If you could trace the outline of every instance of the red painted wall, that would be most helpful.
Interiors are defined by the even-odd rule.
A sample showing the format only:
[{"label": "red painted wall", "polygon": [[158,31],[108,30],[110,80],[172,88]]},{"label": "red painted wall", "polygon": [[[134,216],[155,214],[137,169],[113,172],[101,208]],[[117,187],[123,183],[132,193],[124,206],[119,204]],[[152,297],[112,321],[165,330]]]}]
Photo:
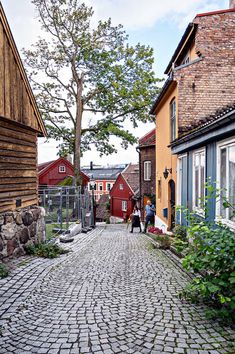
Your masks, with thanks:
[{"label": "red painted wall", "polygon": [[[74,176],[74,173],[73,166],[70,162],[63,158],[60,158],[53,162],[47,167],[43,170],[39,172],[39,185],[46,185],[50,186],[53,185],[57,185],[62,181],[68,176]],[[83,186],[87,186],[89,179],[86,175],[83,175]],[[65,166],[65,172],[59,172],[59,166]]]},{"label": "red painted wall", "polygon": [[[123,218],[127,215],[128,219],[133,210],[134,203],[132,200],[133,193],[131,189],[123,177],[120,173],[113,187],[110,192],[110,196],[111,198],[110,202],[111,210],[111,215],[114,216],[118,217]],[[122,201],[126,201],[127,203],[127,210],[126,212],[122,211]],[[120,189],[120,184],[122,184],[124,189]]]}]

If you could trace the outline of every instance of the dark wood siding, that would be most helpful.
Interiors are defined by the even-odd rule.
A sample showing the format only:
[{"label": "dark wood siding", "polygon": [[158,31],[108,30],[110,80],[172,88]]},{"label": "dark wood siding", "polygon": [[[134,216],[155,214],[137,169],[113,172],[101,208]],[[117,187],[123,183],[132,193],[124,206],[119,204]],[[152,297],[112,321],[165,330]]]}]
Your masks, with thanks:
[{"label": "dark wood siding", "polygon": [[0,22],[0,116],[10,119],[23,124],[36,130],[39,132],[41,131],[36,113],[31,99],[30,98],[31,93],[30,93],[22,71],[17,61],[17,55],[4,29],[3,23]]},{"label": "dark wood siding", "polygon": [[21,199],[21,207],[25,207],[33,204],[37,204],[37,175],[36,171],[37,161],[37,137],[35,132],[21,126],[13,121],[8,121],[0,117],[0,212],[16,209],[16,199]]}]

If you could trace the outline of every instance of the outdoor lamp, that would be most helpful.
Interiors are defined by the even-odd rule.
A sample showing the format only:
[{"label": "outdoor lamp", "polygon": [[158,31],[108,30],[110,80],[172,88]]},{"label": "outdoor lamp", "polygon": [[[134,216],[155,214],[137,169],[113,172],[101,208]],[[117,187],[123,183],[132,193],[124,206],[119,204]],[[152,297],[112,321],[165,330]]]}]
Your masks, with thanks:
[{"label": "outdoor lamp", "polygon": [[164,178],[167,179],[170,172],[171,174],[172,172],[172,168],[168,169],[167,168],[166,166],[165,169],[163,173]]}]

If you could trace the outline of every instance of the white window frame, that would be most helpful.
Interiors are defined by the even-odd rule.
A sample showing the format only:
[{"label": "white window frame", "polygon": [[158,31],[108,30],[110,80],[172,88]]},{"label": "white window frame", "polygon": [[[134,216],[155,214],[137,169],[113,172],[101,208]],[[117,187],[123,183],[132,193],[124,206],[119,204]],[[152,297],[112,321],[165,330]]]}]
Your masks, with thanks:
[{"label": "white window frame", "polygon": [[[101,181],[98,186],[98,191],[103,191],[103,183]],[[101,186],[101,190],[100,188]]]},{"label": "white window frame", "polygon": [[[187,154],[182,154],[184,155],[179,155],[177,161],[177,182],[178,180],[177,187],[177,197],[176,202],[178,207],[179,206],[180,207],[182,202],[181,198],[182,194],[182,159],[186,157],[187,159]],[[179,213],[179,217],[180,225],[182,220],[181,210]]]},{"label": "white window frame", "polygon": [[[110,182],[106,182],[106,191],[108,191],[109,192],[112,188],[112,184]],[[108,186],[109,184],[110,188],[108,190]]]},{"label": "white window frame", "polygon": [[122,190],[124,189],[124,187],[122,183],[120,184],[119,185],[119,189]]},{"label": "white window frame", "polygon": [[[204,217],[205,212],[204,211],[202,208],[196,206],[195,199],[195,156],[198,154],[204,153],[205,162],[204,171],[204,185],[206,182],[206,151],[205,147],[198,150],[196,150],[193,152],[192,171],[192,182],[193,180],[192,189],[192,202],[193,210],[197,212],[200,215]],[[201,169],[199,169],[199,194],[201,190]],[[204,195],[203,195],[205,201],[205,186],[204,188]],[[202,196],[199,196],[200,199]]]},{"label": "white window frame", "polygon": [[[221,149],[229,147],[235,145],[235,139],[234,137],[219,142],[217,145],[216,157],[217,159],[217,167],[216,172],[217,188],[221,190],[221,180],[220,176],[221,168]],[[235,229],[235,222],[232,221],[227,218],[222,218],[220,212],[220,202],[219,197],[216,202],[216,221],[222,222],[224,224],[234,231]],[[226,175],[228,179],[229,173],[229,167],[227,161],[226,162]],[[228,209],[226,212],[227,216],[228,214]],[[227,153],[227,157],[228,159],[228,155]]]},{"label": "white window frame", "polygon": [[152,173],[151,168],[152,170],[151,162],[149,159],[148,161],[144,161],[144,181],[151,181],[151,171]]},{"label": "white window frame", "polygon": [[127,210],[127,201],[122,201],[122,211],[126,212]]},{"label": "white window frame", "polygon": [[59,173],[66,173],[66,166],[64,165],[59,165]]}]

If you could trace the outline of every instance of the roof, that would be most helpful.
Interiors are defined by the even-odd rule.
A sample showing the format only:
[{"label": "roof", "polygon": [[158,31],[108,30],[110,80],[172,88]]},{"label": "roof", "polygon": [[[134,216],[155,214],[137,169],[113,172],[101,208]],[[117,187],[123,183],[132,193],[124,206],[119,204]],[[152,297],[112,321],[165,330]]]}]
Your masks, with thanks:
[{"label": "roof", "polygon": [[134,194],[139,191],[139,164],[132,164],[130,163],[122,173],[122,175],[125,180],[132,190]]},{"label": "roof", "polygon": [[27,91],[28,96],[32,105],[34,112],[43,136],[47,136],[46,128],[40,113],[33,93],[30,85],[22,62],[16,45],[9,25],[5,14],[5,13],[0,0],[0,19],[2,23],[5,32],[8,39],[15,59],[19,70],[20,72]]},{"label": "roof", "polygon": [[173,81],[172,77],[168,77],[163,86],[154,103],[151,108],[149,113],[151,114],[155,114],[156,109],[158,105],[161,101],[168,89],[174,81]]},{"label": "roof", "polygon": [[197,28],[197,24],[191,23],[189,23],[178,45],[169,63],[168,64],[167,68],[166,68],[164,73],[167,75],[172,67],[173,62],[174,63],[181,51],[183,46],[193,38],[195,34]]},{"label": "roof", "polygon": [[235,108],[235,101],[232,105],[224,107],[219,110],[216,111],[214,115],[210,115],[199,121],[192,126],[192,125],[189,127],[185,127],[189,130],[184,130],[184,135],[174,141],[171,145],[172,147],[177,145],[199,135],[203,134],[204,131],[208,131],[209,129],[213,129],[218,126],[223,125],[226,119],[230,120],[234,120]]},{"label": "roof", "polygon": [[154,145],[155,145],[156,141],[156,128],[154,128],[142,137],[139,140],[139,147],[143,146]]},{"label": "roof", "polygon": [[95,168],[95,167],[92,169],[84,169],[82,170],[86,175],[90,177],[91,180],[116,180],[118,176],[124,169],[124,167],[114,168],[116,167]]},{"label": "roof", "polygon": [[51,164],[55,161],[57,160],[51,160],[53,161],[46,162],[39,164],[38,165],[38,170],[39,172],[43,170],[45,168]]},{"label": "roof", "polygon": [[195,18],[200,17],[210,16],[215,15],[222,14],[224,13],[235,12],[235,8],[232,8],[228,9],[220,10],[209,12],[197,14]]}]

